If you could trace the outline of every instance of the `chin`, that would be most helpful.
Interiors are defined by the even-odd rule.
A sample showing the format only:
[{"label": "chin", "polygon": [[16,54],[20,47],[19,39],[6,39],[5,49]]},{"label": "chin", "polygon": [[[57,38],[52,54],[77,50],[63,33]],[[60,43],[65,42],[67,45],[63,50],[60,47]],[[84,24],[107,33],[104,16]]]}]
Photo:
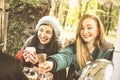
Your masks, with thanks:
[{"label": "chin", "polygon": [[48,43],[44,42],[41,42],[41,44],[45,44],[44,45]]},{"label": "chin", "polygon": [[84,40],[86,43],[91,41],[89,40]]},{"label": "chin", "polygon": [[41,40],[41,44],[48,44],[49,42],[48,41],[42,42]]}]

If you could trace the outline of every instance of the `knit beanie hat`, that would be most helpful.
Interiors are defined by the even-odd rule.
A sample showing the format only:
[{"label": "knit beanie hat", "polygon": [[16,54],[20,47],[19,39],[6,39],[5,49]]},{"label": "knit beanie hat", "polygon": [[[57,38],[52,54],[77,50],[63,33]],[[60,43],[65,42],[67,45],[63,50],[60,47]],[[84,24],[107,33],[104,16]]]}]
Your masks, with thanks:
[{"label": "knit beanie hat", "polygon": [[51,16],[45,16],[41,18],[36,26],[36,31],[38,31],[39,27],[43,24],[47,24],[51,26],[53,29],[55,33],[56,37],[59,37],[61,33],[60,27],[61,27],[59,22],[55,17]]}]

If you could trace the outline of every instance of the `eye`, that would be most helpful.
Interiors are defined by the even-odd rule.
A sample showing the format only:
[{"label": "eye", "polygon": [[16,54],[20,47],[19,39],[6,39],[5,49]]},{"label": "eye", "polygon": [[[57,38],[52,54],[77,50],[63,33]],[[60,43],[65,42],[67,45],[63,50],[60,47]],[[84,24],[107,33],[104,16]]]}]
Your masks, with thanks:
[{"label": "eye", "polygon": [[47,34],[52,34],[52,31],[48,31],[50,30],[46,31]]},{"label": "eye", "polygon": [[88,27],[88,29],[92,29],[92,27]]},{"label": "eye", "polygon": [[89,29],[92,29],[92,25],[88,24],[90,25],[87,25],[88,30]]},{"label": "eye", "polygon": [[42,32],[43,32],[43,29],[40,28],[39,31]]}]

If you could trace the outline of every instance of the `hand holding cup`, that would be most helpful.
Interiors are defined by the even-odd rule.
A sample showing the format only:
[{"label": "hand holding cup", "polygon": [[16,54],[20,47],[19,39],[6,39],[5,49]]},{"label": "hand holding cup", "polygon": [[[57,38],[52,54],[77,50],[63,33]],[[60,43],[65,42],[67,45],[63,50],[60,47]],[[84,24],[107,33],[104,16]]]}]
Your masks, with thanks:
[{"label": "hand holding cup", "polygon": [[25,62],[31,62],[32,64],[36,64],[38,61],[38,59],[36,55],[36,49],[33,47],[28,47],[24,50],[23,55],[23,56],[25,60]]}]

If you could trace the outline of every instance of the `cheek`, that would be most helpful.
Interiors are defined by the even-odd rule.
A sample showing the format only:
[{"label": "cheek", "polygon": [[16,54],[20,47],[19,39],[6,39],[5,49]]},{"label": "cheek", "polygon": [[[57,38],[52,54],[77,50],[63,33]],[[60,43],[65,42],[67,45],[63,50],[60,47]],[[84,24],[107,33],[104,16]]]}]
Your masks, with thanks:
[{"label": "cheek", "polygon": [[40,36],[40,33],[38,31],[37,35],[39,39]]},{"label": "cheek", "polygon": [[94,33],[98,34],[99,33],[98,29],[94,29],[94,31],[93,29]]},{"label": "cheek", "polygon": [[51,42],[52,38],[52,36],[49,36],[49,40],[48,38],[47,43]]},{"label": "cheek", "polygon": [[51,40],[52,39],[52,35],[49,35],[49,39]]},{"label": "cheek", "polygon": [[97,30],[95,31],[96,30],[92,31],[92,34],[95,38],[99,35]]},{"label": "cheek", "polygon": [[39,32],[38,31],[37,36],[40,42],[41,37],[40,39],[41,36],[41,33]]},{"label": "cheek", "polygon": [[79,36],[82,36],[83,32],[84,31],[80,31],[79,34]]},{"label": "cheek", "polygon": [[52,37],[52,33],[51,35],[47,35],[48,40],[51,41]]}]

